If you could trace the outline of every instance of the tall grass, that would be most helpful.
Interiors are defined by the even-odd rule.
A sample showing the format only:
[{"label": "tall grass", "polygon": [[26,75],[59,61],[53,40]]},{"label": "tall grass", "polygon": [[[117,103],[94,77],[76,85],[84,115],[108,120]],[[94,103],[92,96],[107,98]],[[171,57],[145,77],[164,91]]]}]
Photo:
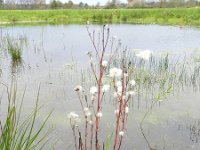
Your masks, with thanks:
[{"label": "tall grass", "polygon": [[17,42],[12,38],[8,36],[7,35],[6,40],[8,53],[9,53],[13,62],[21,62],[22,58],[22,48],[21,44],[20,44]]},{"label": "tall grass", "polygon": [[6,55],[7,53],[10,57],[11,61],[11,68],[13,73],[18,72],[23,65],[22,53],[24,48],[25,48],[26,45],[27,47],[27,40],[25,36],[25,38],[21,38],[11,37],[10,35],[6,35],[6,36],[2,38],[3,46],[6,51]]},{"label": "tall grass", "polygon": [[46,145],[48,141],[47,136],[49,132],[44,130],[46,124],[51,114],[50,112],[41,124],[37,129],[35,128],[37,115],[40,108],[38,104],[39,100],[39,94],[40,88],[38,89],[38,93],[36,99],[36,103],[32,113],[27,116],[26,118],[22,118],[22,111],[24,98],[25,94],[25,89],[19,106],[17,103],[20,99],[17,96],[17,88],[16,84],[12,84],[11,88],[9,89],[7,85],[1,84],[6,87],[8,104],[7,107],[7,111],[5,115],[5,119],[0,118],[0,149],[3,150],[26,150],[43,149]]},{"label": "tall grass", "polygon": [[200,8],[155,8],[153,9],[108,9],[110,10],[104,9],[99,9],[77,10],[72,9],[62,10],[6,10],[0,10],[0,22],[17,23],[45,23],[43,24],[50,23],[56,24],[69,23],[84,23],[89,20],[89,21],[99,23],[139,23],[150,24],[155,23],[160,24],[183,25],[187,25],[200,26]]}]

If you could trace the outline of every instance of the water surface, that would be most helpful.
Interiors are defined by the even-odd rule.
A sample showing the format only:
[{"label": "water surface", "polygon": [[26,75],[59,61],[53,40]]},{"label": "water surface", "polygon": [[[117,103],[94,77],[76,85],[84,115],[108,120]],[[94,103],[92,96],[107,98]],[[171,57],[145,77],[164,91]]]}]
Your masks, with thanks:
[{"label": "water surface", "polygon": [[[23,61],[21,68],[16,73],[12,73],[10,56],[3,55],[1,59],[2,73],[2,77],[1,81],[6,84],[10,84],[13,74],[18,82],[18,87],[19,95],[22,95],[23,89],[27,88],[25,97],[24,112],[30,110],[35,102],[37,93],[38,84],[41,84],[40,99],[40,104],[44,106],[41,114],[39,118],[42,120],[44,115],[53,109],[54,111],[51,119],[47,125],[51,126],[55,129],[50,137],[58,141],[55,149],[73,149],[73,145],[72,134],[67,117],[67,113],[74,111],[80,114],[81,112],[77,96],[73,91],[74,86],[81,83],[80,73],[82,69],[86,69],[89,64],[89,60],[85,53],[93,49],[85,25],[47,25],[45,26],[22,26],[2,27],[0,28],[2,36],[8,35],[23,39],[27,39],[27,44],[24,48],[22,57]],[[178,92],[171,96],[165,101],[155,107],[145,123],[145,131],[150,143],[159,150],[163,149],[178,150],[198,149],[200,145],[200,103],[199,99],[200,91],[194,91],[189,88],[182,92]],[[110,25],[110,35],[115,36],[130,50],[137,49],[149,49],[155,53],[159,53],[168,52],[173,55],[188,54],[194,55],[200,52],[200,29],[196,28],[150,25]],[[141,119],[148,105],[143,98],[140,103],[140,107],[138,107],[138,101],[133,101],[129,116],[127,127],[127,131],[122,149],[131,150],[144,150],[148,149],[147,145],[139,129],[138,123]],[[102,119],[101,138],[106,139],[105,133],[110,133],[113,125],[109,120],[114,118],[114,108],[109,101],[105,101],[104,110],[104,116]],[[101,26],[97,25],[92,25],[89,27],[97,32]],[[5,98],[5,90],[1,89],[1,92]],[[3,111],[6,102],[2,101]]]}]

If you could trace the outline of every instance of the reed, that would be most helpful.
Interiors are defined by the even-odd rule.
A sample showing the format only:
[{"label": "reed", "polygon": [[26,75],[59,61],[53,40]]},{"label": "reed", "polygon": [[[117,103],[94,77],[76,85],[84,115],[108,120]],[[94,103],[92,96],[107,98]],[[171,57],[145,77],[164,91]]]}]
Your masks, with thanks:
[{"label": "reed", "polygon": [[25,93],[26,91],[25,89],[19,106],[17,103],[20,99],[17,96],[17,87],[16,83],[12,83],[10,89],[7,85],[3,84],[0,85],[4,86],[7,92],[7,99],[8,103],[7,107],[7,111],[5,115],[5,119],[0,119],[0,149],[3,150],[26,150],[43,149],[46,145],[48,141],[47,136],[49,132],[50,131],[45,131],[45,126],[51,114],[52,113],[49,113],[41,124],[37,129],[35,128],[36,122],[36,118],[37,118],[40,107],[39,106],[39,94],[40,88],[39,86],[38,93],[36,99],[36,103],[34,108],[32,112],[26,118],[22,118],[22,111]]}]

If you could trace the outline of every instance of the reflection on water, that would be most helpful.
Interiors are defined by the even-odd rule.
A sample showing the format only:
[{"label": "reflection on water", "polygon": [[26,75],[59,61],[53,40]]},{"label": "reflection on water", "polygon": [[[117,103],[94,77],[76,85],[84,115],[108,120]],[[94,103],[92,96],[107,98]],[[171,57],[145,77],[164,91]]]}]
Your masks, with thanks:
[{"label": "reflection on water", "polygon": [[[52,138],[59,141],[55,149],[72,149],[73,143],[71,136],[71,132],[67,118],[67,113],[73,111],[81,113],[80,107],[75,93],[72,91],[75,85],[79,84],[83,81],[90,81],[87,68],[89,62],[85,52],[92,50],[92,46],[90,42],[86,31],[85,26],[75,25],[61,25],[57,26],[24,26],[6,27],[2,28],[2,35],[9,35],[17,38],[21,40],[26,39],[27,46],[23,46],[22,59],[17,63],[12,62],[9,56],[3,55],[5,46],[1,42],[1,54],[5,57],[1,58],[2,82],[9,84],[13,71],[18,81],[18,87],[19,91],[24,91],[21,89],[27,88],[25,98],[25,110],[29,110],[35,102],[35,96],[37,93],[37,84],[41,82],[41,88],[40,103],[44,105],[44,114],[53,108],[54,112],[52,119],[48,124],[56,127]],[[191,149],[196,149],[200,146],[199,141],[200,128],[199,126],[200,112],[199,91],[194,91],[187,88],[183,91],[179,89],[175,89],[173,95],[153,108],[152,112],[145,121],[144,128],[146,135],[153,147],[160,149],[184,150]],[[155,55],[168,51],[170,56],[173,54],[176,58],[183,55],[182,60],[186,54],[190,57],[199,55],[200,47],[199,41],[200,37],[200,30],[192,28],[183,28],[152,25],[111,25],[111,35],[114,35],[121,39],[122,43],[130,49],[149,49],[154,51]],[[141,95],[137,95],[137,98],[133,99],[131,104],[132,106],[127,126],[127,131],[124,144],[122,149],[131,150],[136,149],[143,150],[148,149],[145,141],[139,130],[139,122],[143,116],[146,110],[150,105],[149,97],[144,97]],[[101,130],[105,133],[111,133],[110,129],[113,125],[111,120],[114,120],[114,108],[109,105],[113,102],[104,100],[104,112],[107,112],[102,119],[102,126]],[[139,64],[144,63],[132,61],[130,64]],[[99,26],[91,26],[97,31]],[[157,80],[157,75],[149,81]],[[180,80],[184,80],[184,71]],[[102,139],[107,138],[102,132]],[[177,65],[180,73],[184,68],[182,69]],[[174,62],[175,64],[177,60],[169,60]],[[150,77],[142,75],[146,79]],[[155,72],[159,72],[156,67]]]}]

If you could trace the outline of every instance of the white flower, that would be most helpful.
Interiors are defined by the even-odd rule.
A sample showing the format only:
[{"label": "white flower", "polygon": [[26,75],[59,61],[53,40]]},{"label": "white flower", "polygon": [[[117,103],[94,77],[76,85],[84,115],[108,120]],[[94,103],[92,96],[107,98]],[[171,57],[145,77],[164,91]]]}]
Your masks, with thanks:
[{"label": "white flower", "polygon": [[135,55],[137,56],[137,57],[148,60],[151,56],[152,54],[153,53],[149,50],[145,50]]},{"label": "white flower", "polygon": [[84,109],[84,113],[85,112],[89,111],[89,108],[85,107]]},{"label": "white flower", "polygon": [[89,109],[89,108],[85,107],[84,110],[85,116],[89,117],[90,115],[91,117],[91,113]]},{"label": "white flower", "polygon": [[68,117],[70,120],[70,124],[73,126],[78,126],[79,121],[80,123],[79,115],[74,112],[70,112],[68,115]]},{"label": "white flower", "polygon": [[126,106],[125,111],[126,114],[130,113],[129,112],[129,108],[130,107]]},{"label": "white flower", "polygon": [[131,86],[135,86],[136,85],[136,81],[135,80],[131,80],[130,83]]},{"label": "white flower", "polygon": [[83,87],[81,85],[77,85],[76,87],[75,85],[74,91],[79,92],[83,92]]},{"label": "white flower", "polygon": [[106,86],[105,84],[102,88],[102,91],[105,92],[109,91],[110,87],[110,86],[106,84]]},{"label": "white flower", "polygon": [[122,70],[118,68],[112,68],[111,70],[110,68],[109,76],[112,77],[120,77],[122,74]]},{"label": "white flower", "polygon": [[95,101],[96,97],[95,96],[91,96],[91,101]]},{"label": "white flower", "polygon": [[91,121],[90,119],[89,124],[92,125],[93,123],[92,119]]},{"label": "white flower", "polygon": [[75,119],[79,117],[79,115],[74,112],[70,112],[68,115],[68,118],[71,119]]},{"label": "white flower", "polygon": [[120,136],[124,136],[124,132],[122,131],[120,131],[119,134]]},{"label": "white flower", "polygon": [[90,93],[92,94],[96,94],[98,90],[96,90],[98,89],[94,86],[90,88]]},{"label": "white flower", "polygon": [[124,77],[128,77],[128,74],[126,73],[124,73]]},{"label": "white flower", "polygon": [[113,112],[117,115],[119,114],[119,110],[117,109]]},{"label": "white flower", "polygon": [[101,118],[103,116],[102,112],[98,112],[96,116],[99,118]]},{"label": "white flower", "polygon": [[102,65],[103,67],[107,67],[108,63],[108,61],[104,60],[103,62],[102,60]]}]

